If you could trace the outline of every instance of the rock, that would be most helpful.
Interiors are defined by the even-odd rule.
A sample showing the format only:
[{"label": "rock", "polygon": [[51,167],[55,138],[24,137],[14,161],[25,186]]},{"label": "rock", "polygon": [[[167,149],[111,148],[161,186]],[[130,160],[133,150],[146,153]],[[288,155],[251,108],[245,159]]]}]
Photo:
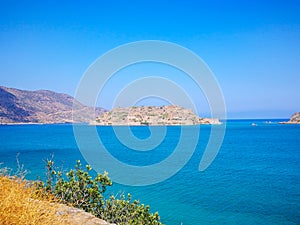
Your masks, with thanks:
[{"label": "rock", "polygon": [[300,124],[300,112],[295,112],[297,113],[294,113],[291,117],[289,121],[285,122],[280,122],[280,124]]},{"label": "rock", "polygon": [[171,106],[162,106],[158,107],[150,106],[142,106],[136,107],[136,106],[124,108],[116,108],[108,112],[103,113],[97,118],[95,122],[91,123],[91,125],[122,125],[139,126],[144,125],[148,126],[171,125],[185,125],[208,124],[220,124],[219,119],[201,118],[199,117],[190,110],[179,106],[169,105]]},{"label": "rock", "polygon": [[290,121],[292,123],[300,123],[300,112],[296,112],[298,113],[295,113],[291,116]]},{"label": "rock", "polygon": [[63,220],[65,220],[71,225],[113,225],[103,220],[96,217],[95,216],[80,209],[75,208],[66,206],[67,205],[59,204],[57,215],[63,218]]}]

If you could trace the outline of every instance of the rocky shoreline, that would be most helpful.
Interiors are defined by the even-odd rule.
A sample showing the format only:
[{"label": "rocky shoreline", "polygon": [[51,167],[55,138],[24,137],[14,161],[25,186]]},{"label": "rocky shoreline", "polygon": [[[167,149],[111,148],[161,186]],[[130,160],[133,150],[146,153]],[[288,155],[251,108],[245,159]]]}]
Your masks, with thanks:
[{"label": "rocky shoreline", "polygon": [[283,122],[279,122],[279,124],[300,124],[300,112],[295,112],[297,113],[294,113],[291,117],[289,121]]},{"label": "rocky shoreline", "polygon": [[203,118],[199,117],[190,110],[182,107],[173,105],[163,106],[158,107],[152,106],[136,106],[124,108],[115,108],[108,112],[102,114],[94,121],[89,124],[93,125],[108,126],[114,125],[121,126],[166,126],[187,125],[210,124],[221,124],[220,119],[210,118]]}]

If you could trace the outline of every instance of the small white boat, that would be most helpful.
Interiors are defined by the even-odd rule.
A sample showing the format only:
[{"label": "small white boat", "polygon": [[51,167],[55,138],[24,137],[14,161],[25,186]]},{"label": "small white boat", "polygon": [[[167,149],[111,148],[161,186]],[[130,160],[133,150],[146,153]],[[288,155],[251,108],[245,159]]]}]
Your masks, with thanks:
[{"label": "small white boat", "polygon": [[253,126],[257,126],[257,124],[255,123],[250,124]]}]

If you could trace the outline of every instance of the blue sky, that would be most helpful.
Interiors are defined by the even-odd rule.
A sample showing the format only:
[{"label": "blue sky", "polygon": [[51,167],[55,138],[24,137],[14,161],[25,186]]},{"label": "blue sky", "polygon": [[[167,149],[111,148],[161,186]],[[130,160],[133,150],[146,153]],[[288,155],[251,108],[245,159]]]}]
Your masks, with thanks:
[{"label": "blue sky", "polygon": [[[89,1],[66,1],[62,3],[58,1],[0,1],[0,85],[31,90],[48,89],[73,95],[82,75],[91,63],[110,49],[129,42],[143,40],[161,40],[173,42],[189,49],[197,54],[204,60],[214,73],[223,91],[229,118],[286,118],[296,111],[300,111],[300,12],[300,1],[284,1]],[[109,108],[109,96],[113,95],[113,90],[120,86],[123,81],[118,80],[116,75],[115,82],[98,103]],[[156,73],[168,73],[171,78],[173,70],[166,72],[164,68],[155,68],[151,70],[147,64],[144,68]],[[129,71],[137,77],[143,72],[141,67]],[[203,106],[203,114],[207,114],[207,107]]]}]

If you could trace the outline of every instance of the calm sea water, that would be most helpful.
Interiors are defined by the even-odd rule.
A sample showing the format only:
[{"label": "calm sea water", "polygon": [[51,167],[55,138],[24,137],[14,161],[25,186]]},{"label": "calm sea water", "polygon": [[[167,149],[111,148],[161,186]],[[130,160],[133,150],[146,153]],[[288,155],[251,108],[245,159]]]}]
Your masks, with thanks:
[{"label": "calm sea water", "polygon": [[[300,125],[278,125],[274,119],[269,125],[263,122],[267,120],[239,120],[237,121],[228,121],[224,142],[215,160],[207,170],[199,173],[198,166],[210,133],[210,126],[201,126],[199,143],[190,161],[174,176],[160,183],[142,187],[132,187],[115,183],[107,192],[118,194],[130,192],[134,197],[151,206],[151,211],[159,211],[163,223],[170,224],[198,225],[203,224],[262,224],[266,225],[283,224],[291,225],[300,224]],[[0,162],[5,166],[17,169],[16,156],[18,155],[19,160],[29,172],[27,176],[28,179],[45,178],[45,161],[53,156],[57,166],[65,170],[72,168],[78,158],[85,162],[76,144],[71,125],[8,125],[0,127]],[[162,143],[155,151],[145,152],[132,151],[121,144],[113,134],[111,127],[98,127],[98,132],[104,135],[102,140],[109,148],[112,155],[125,163],[143,166],[158,162],[167,157],[175,147],[180,135],[180,127],[168,127],[166,139]],[[148,127],[133,127],[132,131],[138,138],[147,138],[150,133]],[[254,122],[259,126],[250,126]]]}]

